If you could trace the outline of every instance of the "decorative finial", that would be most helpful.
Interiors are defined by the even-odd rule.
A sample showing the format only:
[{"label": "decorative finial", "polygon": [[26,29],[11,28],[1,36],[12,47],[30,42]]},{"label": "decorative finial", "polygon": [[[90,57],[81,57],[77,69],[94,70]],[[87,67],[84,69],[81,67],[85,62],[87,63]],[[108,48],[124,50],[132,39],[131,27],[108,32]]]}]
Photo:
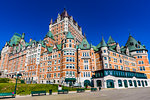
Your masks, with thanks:
[{"label": "decorative finial", "polygon": [[54,23],[53,22],[53,19],[51,18],[50,24]]},{"label": "decorative finial", "polygon": [[85,31],[84,33],[84,38],[86,38]]},{"label": "decorative finial", "polygon": [[129,33],[129,36],[131,36],[131,33]]}]

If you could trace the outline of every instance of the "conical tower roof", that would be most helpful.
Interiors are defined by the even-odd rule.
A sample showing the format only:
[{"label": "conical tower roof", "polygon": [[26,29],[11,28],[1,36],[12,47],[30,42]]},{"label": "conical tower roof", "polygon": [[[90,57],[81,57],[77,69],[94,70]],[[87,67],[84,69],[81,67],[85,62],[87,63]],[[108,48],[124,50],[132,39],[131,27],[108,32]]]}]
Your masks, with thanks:
[{"label": "conical tower roof", "polygon": [[108,44],[116,43],[111,36],[110,36],[107,43]]},{"label": "conical tower roof", "polygon": [[101,47],[107,47],[107,45],[103,37],[102,36]]},{"label": "conical tower roof", "polygon": [[51,31],[48,31],[45,37],[45,38],[48,37],[54,40],[54,37]]},{"label": "conical tower roof", "polygon": [[127,40],[126,47],[128,47],[129,51],[140,50],[146,50],[141,44],[141,43],[136,40],[130,35],[129,34],[128,42]]}]

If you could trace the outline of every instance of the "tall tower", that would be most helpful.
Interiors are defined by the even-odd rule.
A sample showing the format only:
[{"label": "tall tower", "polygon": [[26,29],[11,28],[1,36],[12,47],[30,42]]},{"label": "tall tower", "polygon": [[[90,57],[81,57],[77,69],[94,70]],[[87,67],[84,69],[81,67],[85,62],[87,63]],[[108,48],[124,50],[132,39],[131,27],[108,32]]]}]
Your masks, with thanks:
[{"label": "tall tower", "polygon": [[147,74],[147,77],[150,78],[150,73],[149,75],[150,71],[148,70],[150,70],[149,66],[148,53],[147,54],[148,50],[145,48],[146,47],[142,45],[141,42],[136,40],[130,35],[126,44],[126,45],[128,48],[131,55],[132,56],[136,58],[136,60],[138,72],[141,72]]},{"label": "tall tower", "polygon": [[80,43],[81,43],[84,37],[82,34],[82,30],[80,26],[78,24],[73,18],[74,17],[70,16],[69,15],[65,9],[64,10],[61,14],[58,14],[57,18],[53,23],[52,18],[49,25],[49,31],[51,31],[53,33],[54,37],[55,40],[57,44],[63,43],[62,42],[62,40],[66,38],[67,33],[70,31],[74,37],[75,43],[79,44]]}]

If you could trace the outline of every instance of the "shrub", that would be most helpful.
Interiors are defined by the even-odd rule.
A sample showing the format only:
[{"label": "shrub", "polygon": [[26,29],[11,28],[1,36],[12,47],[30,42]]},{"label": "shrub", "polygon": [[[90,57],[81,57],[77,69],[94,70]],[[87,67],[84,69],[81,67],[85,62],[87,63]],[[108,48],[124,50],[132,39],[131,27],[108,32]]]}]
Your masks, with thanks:
[{"label": "shrub", "polygon": [[10,79],[8,78],[0,78],[0,83],[9,83]]}]

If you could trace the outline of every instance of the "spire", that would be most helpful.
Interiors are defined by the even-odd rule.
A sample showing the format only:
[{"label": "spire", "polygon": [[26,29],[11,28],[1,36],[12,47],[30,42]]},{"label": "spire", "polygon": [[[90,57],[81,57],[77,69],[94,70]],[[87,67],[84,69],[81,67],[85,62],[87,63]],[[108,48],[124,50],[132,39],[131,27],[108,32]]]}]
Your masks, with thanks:
[{"label": "spire", "polygon": [[84,34],[84,38],[86,38],[85,32]]},{"label": "spire", "polygon": [[25,35],[25,33],[22,33],[22,39],[24,39]]},{"label": "spire", "polygon": [[131,33],[129,33],[129,38],[131,35]]},{"label": "spire", "polygon": [[53,19],[51,18],[50,24],[54,23],[53,22]]},{"label": "spire", "polygon": [[107,45],[103,37],[102,36],[101,47],[106,47]]},{"label": "spire", "polygon": [[68,14],[65,8],[64,9],[64,17],[68,17]]},{"label": "spire", "polygon": [[70,33],[72,32],[68,32],[67,36],[65,37],[68,39],[74,39],[73,35]]},{"label": "spire", "polygon": [[108,44],[116,43],[112,38],[111,36],[110,36],[107,43]]}]

